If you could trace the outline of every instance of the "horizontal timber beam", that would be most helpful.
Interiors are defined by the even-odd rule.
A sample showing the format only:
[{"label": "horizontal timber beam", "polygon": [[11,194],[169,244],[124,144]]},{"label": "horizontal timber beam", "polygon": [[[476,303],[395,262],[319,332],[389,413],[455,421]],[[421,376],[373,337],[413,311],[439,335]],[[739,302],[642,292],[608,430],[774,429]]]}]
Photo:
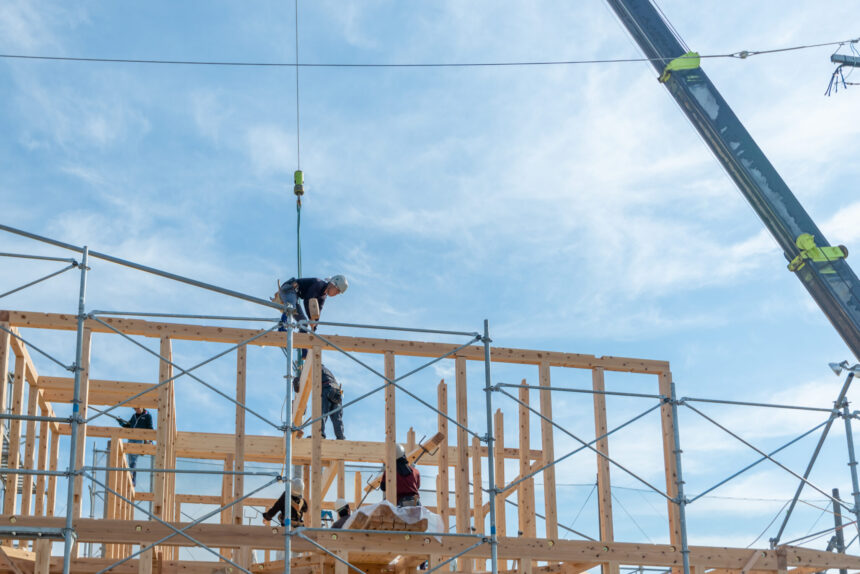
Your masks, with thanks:
[{"label": "horizontal timber beam", "polygon": [[[592,355],[493,347],[492,358],[493,362],[540,365],[544,361],[552,366],[590,369],[597,368],[613,371],[657,374],[669,370],[669,363],[664,361],[618,357],[596,357]],[[128,335],[137,335],[157,338],[164,337],[183,340],[194,340],[237,344],[258,334],[260,330],[182,324],[110,317],[102,317],[103,322]],[[396,355],[435,358],[450,352],[460,346],[453,344],[420,342],[404,340],[326,335],[327,339],[345,351],[380,354],[391,352]],[[75,315],[19,311],[0,311],[0,322],[8,321],[12,326],[61,330],[75,330],[77,326]],[[311,333],[295,333],[293,340],[294,347],[310,349],[313,344],[320,345],[324,351],[334,349]],[[273,331],[255,340],[252,345],[286,347],[286,334]],[[456,356],[471,360],[484,361],[484,346],[472,345],[457,351]],[[86,320],[86,327],[94,332],[112,333],[111,329],[93,320]]]},{"label": "horizontal timber beam", "polygon": [[[615,562],[623,564],[665,567],[678,567],[683,562],[679,548],[667,545],[613,542],[606,544],[600,542],[500,537],[498,547],[499,559],[526,559],[556,562]],[[413,532],[400,534],[364,533],[339,530],[322,532],[305,532],[307,536],[333,551],[339,550],[365,552],[369,550],[406,555],[426,555],[453,556],[474,544],[474,538],[446,537],[440,542],[433,537]],[[153,521],[77,519],[74,524],[78,542],[99,542],[125,544],[151,543],[171,533],[169,527]],[[197,524],[186,531],[190,536],[211,547],[234,548],[240,546],[250,546],[257,549],[280,549],[284,546],[282,528],[212,524]],[[860,556],[850,555],[786,546],[778,550],[785,553],[787,562],[792,568],[803,567],[860,569]],[[690,563],[699,568],[741,569],[748,560],[751,550],[738,548],[690,546]],[[0,527],[34,527],[63,528],[65,518],[29,517],[0,515]],[[762,554],[756,564],[757,569],[777,570],[777,550],[756,550]],[[293,549],[298,552],[314,551],[315,547],[299,537],[293,537]],[[483,544],[468,553],[474,558],[489,558],[490,546]],[[175,536],[164,545],[191,546],[191,542],[181,536]],[[189,523],[172,523],[177,528],[184,528]]]},{"label": "horizontal timber beam", "polygon": [[[90,379],[87,403],[91,405],[113,405],[141,392],[155,388],[156,384],[138,383],[109,380]],[[46,399],[51,402],[71,403],[73,395],[74,379],[69,377],[40,376],[37,387],[41,388]],[[158,405],[158,392],[150,392],[128,402],[125,406],[131,408],[136,407],[156,409]]]}]

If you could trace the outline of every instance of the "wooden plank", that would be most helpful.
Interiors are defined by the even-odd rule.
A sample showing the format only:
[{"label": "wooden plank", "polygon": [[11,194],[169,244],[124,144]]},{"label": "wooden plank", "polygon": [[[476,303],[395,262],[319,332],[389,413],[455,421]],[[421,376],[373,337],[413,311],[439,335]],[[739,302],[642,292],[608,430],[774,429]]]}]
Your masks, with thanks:
[{"label": "wooden plank", "polygon": [[[660,408],[666,487],[666,492],[669,498],[673,499],[677,497],[677,470],[675,458],[676,443],[674,437],[674,427],[675,423],[672,413],[671,404],[663,403]],[[680,516],[678,505],[670,500],[667,501],[669,522],[669,536],[671,544],[681,545]],[[659,393],[664,396],[669,397],[671,393],[672,374],[667,370],[659,375]]]},{"label": "wooden plank", "polygon": [[318,346],[313,348],[310,354],[312,367],[312,418],[317,420],[312,424],[312,441],[310,474],[311,478],[309,488],[310,494],[309,501],[310,519],[308,525],[312,528],[319,528],[321,518],[322,486],[322,434],[323,430],[321,418],[322,414],[321,402],[322,398],[321,351]]},{"label": "wooden plank", "polygon": [[[155,468],[167,468],[169,458],[168,447],[171,426],[169,418],[169,399],[170,395],[169,388],[172,382],[160,387],[158,391],[159,406],[157,415],[156,438],[156,453],[154,461]],[[152,488],[154,496],[152,507],[153,514],[162,519],[167,519],[166,507],[166,496],[168,488],[166,473],[152,473]],[[158,381],[162,382],[170,379],[173,375],[173,367],[167,362],[172,360],[172,348],[171,339],[163,336],[160,340],[160,358],[158,362]]]},{"label": "wooden plank", "polygon": [[[24,468],[32,470],[35,466],[36,444],[36,421],[31,420],[26,422],[25,441],[25,455]],[[31,514],[33,491],[33,475],[29,474],[23,476],[21,502],[21,514]],[[31,385],[28,389],[27,414],[31,416],[35,416],[37,407],[38,389]]]},{"label": "wooden plank", "polygon": [[[86,328],[83,331],[81,362],[79,369],[79,402],[77,408],[80,418],[87,419],[87,413],[91,348],[92,340],[92,331]],[[86,452],[87,425],[83,424],[78,427],[76,451],[75,470],[82,468],[85,462]],[[77,475],[74,481],[73,513],[74,517],[80,517],[82,504],[83,476]],[[76,406],[73,405],[73,412]]]},{"label": "wooden plank", "polygon": [[[57,478],[56,476],[49,476],[48,479],[46,509],[46,516],[53,516],[55,509]],[[56,433],[51,435],[48,458],[49,460],[49,470],[56,471],[58,467],[59,447],[59,441],[60,435]]]},{"label": "wooden plank", "polygon": [[345,484],[345,464],[343,460],[336,461],[337,471],[337,498],[346,499]]},{"label": "wooden plank", "polygon": [[[598,507],[598,523],[601,541],[608,542],[614,541],[613,517],[612,505],[608,437],[597,440],[596,449],[600,452],[605,454],[607,458],[596,454]],[[592,373],[592,387],[595,392],[593,398],[595,433],[597,437],[605,435],[608,429],[606,407],[606,396],[602,394],[605,389],[604,380],[604,373],[602,369],[595,369]],[[620,566],[616,563],[605,562],[601,564],[601,574],[618,574]]]},{"label": "wooden plank", "polygon": [[[611,486],[608,437],[597,440],[595,447],[599,453],[603,453],[606,457],[596,454],[597,478],[598,513],[600,540],[607,543],[614,541],[613,513],[612,509]],[[595,437],[601,437],[608,432],[606,401],[604,375],[603,369],[593,369],[592,373],[593,403],[594,411]],[[602,574],[619,574],[619,565],[616,563],[601,563]]]},{"label": "wooden plank", "polygon": [[[680,548],[665,544],[615,543],[607,546],[600,542],[559,540],[550,546],[545,539],[514,538],[502,537],[498,543],[499,557],[506,559],[524,558],[552,562],[597,562],[612,561],[626,564],[662,567],[678,567],[682,562]],[[416,556],[435,553],[450,556],[473,545],[473,539],[447,538],[440,543],[433,537],[375,533],[359,533],[342,530],[334,540],[329,532],[307,532],[307,536],[332,550],[365,551],[370,548],[391,553]],[[152,542],[170,533],[169,528],[154,521],[123,521],[96,519],[77,519],[74,526],[80,542],[136,543]],[[234,547],[249,545],[259,549],[283,549],[283,529],[263,526],[243,526],[212,524],[198,524],[188,529],[188,534],[203,543],[215,547]],[[804,567],[860,569],[860,556],[842,554],[795,547],[783,547],[785,561],[795,567]],[[749,558],[751,549],[696,546],[690,546],[690,562],[700,568],[724,568],[740,570]],[[63,528],[66,518],[16,517],[15,524],[25,527],[41,526],[51,528]],[[778,568],[777,551],[761,549],[762,555],[756,566],[759,570],[774,570]],[[485,543],[468,554],[469,558],[489,558],[490,547]],[[296,537],[293,542],[295,552],[306,552],[315,549],[311,544]],[[194,546],[186,539],[176,536],[164,545]],[[1,515],[0,526],[12,526],[9,515]],[[174,527],[183,528],[189,523],[175,523]]]},{"label": "wooden plank", "polygon": [[437,408],[439,412],[437,416],[438,431],[444,435],[439,448],[438,458],[438,488],[437,505],[442,522],[446,530],[450,527],[449,496],[449,433],[447,416],[448,410],[447,385],[443,378],[437,388]]},{"label": "wooden plank", "polygon": [[354,503],[353,510],[357,509],[359,505],[362,498],[362,476],[360,471],[356,471],[354,475]]},{"label": "wooden plank", "polygon": [[[657,374],[669,369],[669,362],[634,358],[591,355],[493,347],[492,362],[540,365],[544,360],[555,366],[588,369],[601,367],[608,371],[632,372],[650,374]],[[203,326],[111,317],[102,317],[103,321],[125,334],[159,338],[165,336],[179,340],[193,340],[230,343],[236,344],[259,334],[261,330]],[[437,357],[454,351],[460,345],[399,340],[326,335],[327,339],[344,351],[380,354],[391,352],[400,356]],[[27,311],[0,311],[0,322],[8,320],[11,325],[24,327],[73,330],[77,327],[75,315],[31,312]],[[295,333],[294,338],[294,347],[310,349],[314,344],[319,344],[323,350],[336,350],[310,333]],[[283,333],[270,333],[248,344],[259,346],[271,346],[284,347],[285,339]],[[475,361],[484,361],[484,347],[479,345],[471,345],[456,352],[456,356]],[[92,320],[87,320],[87,327],[94,332],[113,333],[110,329]]]},{"label": "wooden plank", "polygon": [[[385,468],[385,499],[393,504],[397,504],[396,491],[396,443],[395,390],[394,384],[387,384],[385,388],[385,457],[383,461]],[[385,377],[391,382],[395,377],[395,362],[394,355],[390,352],[385,352],[384,359]]]},{"label": "wooden plank", "polygon": [[[530,478],[521,482],[518,486],[518,505],[519,529],[525,537],[535,537],[536,528],[534,502],[534,479]],[[519,389],[519,399],[523,405],[519,405],[519,444],[522,449],[528,449],[530,444],[530,410],[525,405],[529,405],[529,389],[524,386]],[[520,458],[520,464],[519,468],[521,477],[530,473],[530,467],[528,459],[524,453]],[[526,385],[526,380],[522,379],[522,385]]]},{"label": "wooden plank", "polygon": [[[554,540],[558,538],[558,528],[556,494],[556,466],[550,466],[543,471],[545,515],[545,537]],[[540,390],[540,413],[549,420],[541,419],[541,437],[542,449],[544,454],[543,463],[548,464],[555,460],[554,452],[553,427],[551,423],[552,417],[552,403],[551,390]],[[539,368],[539,386],[547,388],[551,386],[550,367],[549,362],[542,362]]]},{"label": "wooden plank", "polygon": [[[243,473],[245,469],[245,409],[237,405],[235,411],[235,442],[234,471]],[[236,401],[241,404],[245,404],[246,400],[247,347],[242,345],[237,351]],[[233,499],[240,499],[244,494],[244,475],[238,474],[233,477]],[[244,502],[238,502],[232,508],[233,524],[242,525]]]},{"label": "wooden plank", "polygon": [[[494,477],[496,485],[505,485],[505,469],[504,458],[499,456],[499,452],[504,449],[504,416],[500,408],[494,415],[494,437],[495,441],[494,448]],[[497,536],[506,536],[506,496],[499,492],[496,497],[495,505]],[[506,568],[507,564],[502,564],[501,567]]]},{"label": "wooden plank", "polygon": [[[158,408],[158,393],[155,389],[156,384],[99,379],[90,379],[89,388],[88,405],[113,405],[141,392],[150,391],[140,397],[129,402],[124,406],[154,409]],[[73,395],[74,378],[68,377],[40,376],[38,382],[39,387],[48,401],[70,403]]]},{"label": "wooden plank", "polygon": [[[303,421],[304,416],[312,391],[312,381],[313,363],[306,360],[303,364],[302,370],[299,374],[299,391],[295,397],[293,403],[293,407],[292,418],[294,426],[300,426]],[[300,430],[298,436],[302,436]]]},{"label": "wooden plank", "polygon": [[[43,420],[39,425],[38,454],[37,469],[42,470],[47,470],[48,460],[49,423]],[[36,497],[34,513],[37,515],[44,515],[46,486],[46,478],[44,475],[36,476]],[[41,391],[32,387],[31,392],[35,394],[38,398]],[[42,408],[40,412],[42,416],[49,416],[46,409]]]},{"label": "wooden plank", "polygon": [[[0,412],[5,413],[8,400],[8,390],[7,377],[9,372],[10,342],[11,336],[8,331],[12,328],[8,322],[0,322],[0,326],[3,330],[0,330],[0,373],[2,373],[2,380],[0,380]],[[5,426],[0,425],[0,441],[5,440]]]},{"label": "wooden plank", "polygon": [[[12,402],[10,412],[19,415],[23,414],[23,400],[25,369],[25,362],[22,357],[16,355],[12,394]],[[20,468],[20,454],[21,420],[11,420],[9,424],[9,451],[7,461],[8,468]],[[6,485],[16,485],[6,489],[4,503],[4,511],[14,514],[17,510],[17,485],[18,475],[9,472],[6,477]]]},{"label": "wooden plank", "polygon": [[[455,361],[456,415],[456,419],[459,425],[457,429],[457,463],[455,471],[455,499],[456,529],[457,533],[470,533],[470,515],[469,484],[468,435],[464,427],[468,427],[467,390],[467,383],[466,362],[464,358],[458,357]],[[460,570],[470,571],[471,565],[469,560],[465,560],[465,567]]]}]

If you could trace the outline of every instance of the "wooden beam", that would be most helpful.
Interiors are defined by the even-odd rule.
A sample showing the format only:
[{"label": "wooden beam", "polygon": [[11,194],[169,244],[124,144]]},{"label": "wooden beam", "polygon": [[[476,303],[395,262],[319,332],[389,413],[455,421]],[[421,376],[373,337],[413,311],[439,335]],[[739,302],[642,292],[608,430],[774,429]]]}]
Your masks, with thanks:
[{"label": "wooden beam", "polygon": [[[92,330],[84,328],[83,333],[81,360],[79,367],[79,400],[78,411],[81,418],[86,419],[88,415],[88,398],[90,363],[92,336]],[[78,427],[76,451],[75,470],[83,468],[86,456],[87,425],[83,424]],[[76,475],[74,482],[73,516],[80,518],[82,503],[83,475]]]},{"label": "wooden beam", "polygon": [[[494,448],[494,471],[495,469],[494,477],[496,485],[505,485],[505,469],[504,458],[498,455],[504,448],[504,416],[500,408],[494,415],[494,437],[495,441]],[[495,506],[497,534],[499,536],[506,536],[506,496],[500,492],[496,496]],[[502,564],[502,568],[506,568],[507,564]]]},{"label": "wooden beam", "polygon": [[[147,383],[127,382],[115,380],[90,379],[89,388],[88,405],[114,405],[143,391],[151,391],[129,402],[124,406],[154,409],[158,408],[158,392],[154,390],[156,385]],[[40,376],[38,382],[38,387],[42,390],[46,400],[53,402],[70,403],[72,399],[74,379],[70,377]]]},{"label": "wooden beam", "polygon": [[322,413],[321,402],[322,398],[321,351],[317,345],[310,353],[312,369],[312,418],[317,420],[312,424],[312,442],[310,471],[311,475],[309,505],[310,514],[309,527],[319,529],[321,517],[322,487],[322,434],[323,430],[321,417]]},{"label": "wooden beam", "polygon": [[[477,437],[472,437],[472,449],[471,453],[472,465],[473,518],[474,522],[473,532],[478,533],[486,533],[484,525],[485,517],[483,510],[482,495],[482,459],[480,455],[480,439]],[[486,569],[486,561],[480,558],[475,560],[473,566],[475,571],[481,571]]]},{"label": "wooden beam", "polygon": [[[396,505],[397,501],[396,492],[396,443],[395,392],[395,386],[389,382],[385,388],[385,456],[383,460],[385,467],[385,499],[389,502]],[[385,376],[389,381],[393,381],[395,377],[395,362],[394,355],[387,351],[384,355],[384,362]]]},{"label": "wooden beam", "polygon": [[336,461],[337,473],[337,498],[346,499],[345,484],[345,464],[343,460]]},{"label": "wooden beam", "polygon": [[[530,478],[518,484],[518,501],[519,529],[523,536],[534,537],[536,530],[534,500],[534,479]],[[519,405],[519,443],[522,453],[530,448],[530,412],[528,408],[530,391],[526,386],[526,380],[522,379],[523,387],[519,389],[519,401],[524,404]],[[526,476],[530,471],[529,459],[523,454],[520,458],[520,477]]]},{"label": "wooden beam", "polygon": [[[25,363],[23,357],[16,355],[12,394],[12,402],[10,412],[19,415],[23,414],[23,400],[25,369]],[[20,468],[21,421],[12,419],[9,424],[9,451],[7,461],[8,469]],[[4,512],[15,513],[17,509],[17,487],[18,475],[9,472],[6,477],[7,486],[5,490]]]},{"label": "wooden beam", "polygon": [[48,540],[37,540],[34,544],[35,558],[33,574],[49,574],[51,560],[52,542]]},{"label": "wooden beam", "polygon": [[[678,506],[671,500],[677,498],[677,470],[675,458],[676,443],[674,437],[674,426],[677,422],[673,419],[671,404],[663,403],[660,408],[666,487],[666,491],[668,498],[669,535],[670,543],[680,545],[681,541],[680,522],[680,514]],[[671,394],[672,375],[668,370],[659,374],[659,393],[668,398]]]},{"label": "wooden beam", "polygon": [[[545,515],[545,535],[547,539],[558,539],[558,530],[556,492],[556,466],[547,467],[543,472]],[[540,412],[547,419],[541,419],[541,433],[542,449],[544,454],[543,463],[548,464],[555,460],[554,452],[553,427],[551,423],[552,417],[552,403],[551,390],[540,390]],[[549,362],[542,362],[539,368],[539,386],[547,388],[551,387],[550,368]]]},{"label": "wooden beam", "polygon": [[[608,438],[602,438],[597,441],[595,446],[598,452],[603,453],[606,457],[596,454],[597,476],[597,486],[600,540],[608,543],[614,541],[614,534],[612,504]],[[592,374],[593,402],[595,430],[596,437],[601,437],[608,432],[606,401],[604,377],[604,369],[593,369]],[[619,568],[617,563],[601,563],[602,574],[619,574]]]},{"label": "wooden beam", "polygon": [[[25,441],[25,455],[24,468],[32,470],[35,466],[36,423],[33,419],[26,422]],[[33,474],[23,475],[22,487],[21,508],[21,514],[31,514],[33,491]],[[38,389],[30,385],[28,389],[27,414],[30,416],[35,416],[37,407]]]},{"label": "wooden beam", "polygon": [[447,418],[448,406],[447,385],[443,378],[437,388],[437,408],[439,412],[437,419],[438,432],[442,433],[443,437],[438,456],[438,488],[437,505],[442,522],[446,532],[450,525],[449,498],[449,451],[448,428],[449,422]]},{"label": "wooden beam", "polygon": [[[543,539],[501,537],[498,546],[499,557],[507,559],[523,558],[551,562],[597,562],[610,561],[633,565],[664,567],[676,567],[682,564],[681,548],[665,544],[615,543],[607,546],[600,542],[560,540],[551,545]],[[412,534],[408,539],[402,534],[362,533],[341,530],[333,540],[330,531],[306,533],[308,537],[332,550],[363,551],[370,549],[405,555],[437,554],[450,556],[475,544],[472,539],[446,538],[441,543],[433,537]],[[134,544],[141,542],[150,543],[173,532],[169,528],[154,521],[86,519],[77,519],[74,525],[79,542],[100,542]],[[212,547],[234,547],[249,545],[259,549],[281,549],[283,545],[283,529],[263,526],[243,526],[212,524],[198,524],[188,529],[187,534]],[[860,569],[860,556],[850,555],[796,547],[781,547],[780,552],[793,567],[803,567]],[[749,558],[751,549],[698,546],[690,546],[690,562],[700,568],[724,568],[740,570]],[[9,515],[1,515],[0,526],[63,528],[65,517],[48,518],[16,516],[13,524]],[[762,570],[778,570],[777,550],[759,550],[763,554],[755,566]],[[296,536],[293,542],[295,552],[308,552],[316,548]],[[484,543],[465,556],[489,558],[490,546]],[[177,535],[164,545],[194,546],[191,542]],[[183,528],[189,523],[175,523],[174,527]]]},{"label": "wooden beam", "polygon": [[[235,472],[244,472],[245,466],[245,409],[236,404],[235,415],[235,445],[234,468]],[[237,351],[236,402],[245,405],[246,399],[247,347],[242,345]],[[233,499],[240,499],[244,494],[244,475],[236,474],[233,481]],[[233,524],[242,525],[244,502],[238,502],[232,508]]]},{"label": "wooden beam", "polygon": [[[633,358],[589,355],[494,347],[492,361],[499,363],[512,363],[537,365],[546,360],[553,366],[589,369],[600,367],[610,371],[656,374],[669,369],[669,362]],[[127,335],[138,335],[157,338],[165,336],[179,340],[194,340],[237,344],[259,334],[259,330],[193,325],[110,317],[103,317],[101,320]],[[453,351],[460,345],[441,343],[430,343],[390,339],[381,339],[328,335],[327,339],[344,351],[380,354],[391,352],[400,356],[438,357]],[[31,312],[27,311],[0,311],[0,322],[7,321],[14,326],[63,330],[76,330],[76,319],[75,315]],[[336,350],[310,333],[295,333],[293,345],[297,348],[309,348],[318,343],[323,350]],[[284,333],[269,333],[250,343],[251,345],[285,347]],[[484,361],[484,347],[477,345],[471,345],[456,352],[456,356],[475,361]],[[87,327],[94,332],[114,333],[110,329],[92,320],[87,320]]]},{"label": "wooden beam", "polygon": [[[156,431],[156,453],[153,465],[157,468],[166,468],[169,460],[168,443],[170,439],[171,424],[169,414],[170,381],[159,388],[158,393],[159,404]],[[155,516],[164,520],[168,518],[167,509],[167,496],[168,489],[167,476],[162,472],[152,473],[152,488],[154,495],[152,511]],[[173,375],[173,368],[168,361],[172,361],[172,347],[170,338],[163,336],[160,340],[160,358],[158,364],[158,383],[169,380]]]}]

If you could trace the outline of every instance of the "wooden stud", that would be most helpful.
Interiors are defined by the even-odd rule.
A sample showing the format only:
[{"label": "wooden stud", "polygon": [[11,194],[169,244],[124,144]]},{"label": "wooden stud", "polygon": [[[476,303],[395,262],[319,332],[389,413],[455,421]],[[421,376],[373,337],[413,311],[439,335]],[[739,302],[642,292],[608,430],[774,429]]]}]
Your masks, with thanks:
[{"label": "wooden stud", "polygon": [[[0,327],[3,327],[0,331],[0,375],[2,375],[2,379],[0,379],[0,412],[5,413],[8,400],[8,381],[10,348],[10,340],[11,336],[8,331],[11,329],[9,322],[0,322]],[[0,445],[5,438],[6,427],[0,424]]]},{"label": "wooden stud", "polygon": [[[595,448],[606,457],[597,454],[597,486],[600,540],[605,543],[614,542],[614,533],[612,503],[608,437],[597,440]],[[599,438],[608,432],[606,401],[604,375],[603,369],[597,368],[592,371],[592,387],[595,392],[593,396],[595,436]],[[619,565],[616,563],[601,563],[602,574],[619,574]]]},{"label": "wooden stud", "polygon": [[[543,471],[545,513],[545,534],[546,538],[554,540],[558,538],[558,529],[556,495],[556,479],[555,466],[550,466]],[[552,411],[551,390],[540,390],[540,413],[549,420],[541,419],[541,428],[542,448],[544,455],[543,464],[548,464],[555,460],[554,451],[553,428],[551,423],[552,417]],[[539,368],[540,387],[551,387],[550,366],[548,362],[542,362]]]},{"label": "wooden stud", "polygon": [[[396,494],[396,439],[395,396],[395,388],[393,384],[387,384],[385,388],[385,431],[386,445],[384,462],[386,475],[385,484],[385,499],[396,506],[397,501]],[[395,377],[395,361],[393,353],[386,352],[384,356],[385,377],[391,382]]]},{"label": "wooden stud", "polygon": [[308,525],[312,528],[319,528],[321,519],[322,487],[322,437],[323,429],[321,417],[322,413],[322,398],[321,351],[320,347],[316,346],[311,350],[312,370],[312,418],[317,420],[312,424],[311,477],[309,488],[310,496],[309,504],[310,518]]},{"label": "wooden stud", "polygon": [[[244,472],[245,466],[245,409],[236,404],[235,419],[235,445],[234,470],[238,472]],[[242,346],[237,349],[236,401],[245,405],[246,397],[247,346]],[[240,499],[244,494],[244,475],[238,474],[233,477],[233,499]],[[232,508],[233,524],[242,525],[244,502],[238,502]]]},{"label": "wooden stud", "polygon": [[[455,359],[455,376],[457,419],[458,424],[457,431],[457,464],[455,472],[455,489],[456,527],[457,533],[470,533],[471,526],[470,522],[469,479],[468,435],[465,429],[468,425],[466,359],[457,355]],[[472,572],[472,559],[464,558],[458,561],[458,568],[464,572]]]},{"label": "wooden stud", "polygon": [[[534,501],[534,479],[531,478],[521,482],[518,486],[518,503],[519,529],[523,536],[536,537],[536,531]],[[529,389],[524,387],[519,389],[519,400],[524,404],[519,406],[519,442],[521,451],[520,462],[520,477],[524,476],[530,473],[529,459],[525,454],[529,448],[530,442],[530,410],[525,406],[529,404]],[[522,379],[522,385],[526,385],[526,380]]]},{"label": "wooden stud", "polygon": [[[26,422],[25,443],[25,455],[24,468],[32,470],[35,466],[35,457],[36,421],[32,420]],[[21,502],[21,514],[31,514],[33,491],[33,474],[23,475]],[[27,414],[31,417],[36,415],[38,392],[37,387],[31,385],[28,389],[28,399]]]},{"label": "wooden stud", "polygon": [[[55,511],[56,490],[57,482],[57,476],[48,476],[47,498],[46,505],[46,516],[53,516]],[[49,470],[56,471],[58,467],[59,449],[59,441],[60,435],[54,432],[51,436],[49,448]]]},{"label": "wooden stud", "polygon": [[358,508],[362,498],[362,476],[360,471],[355,471],[354,476],[354,504],[353,511]]},{"label": "wooden stud", "polygon": [[[12,394],[12,403],[10,411],[13,414],[23,414],[23,401],[25,366],[24,358],[16,355]],[[21,420],[11,420],[9,424],[9,451],[7,461],[8,468],[20,468],[20,454]],[[17,514],[17,491],[18,475],[10,473],[6,477],[6,487],[4,507],[4,512],[8,514]]]},{"label": "wooden stud", "polygon": [[439,448],[438,463],[439,494],[437,498],[437,508],[446,532],[450,525],[449,500],[449,457],[448,422],[446,417],[448,409],[447,386],[443,378],[437,388],[437,408],[439,412],[437,417],[438,431],[442,433],[444,438]]},{"label": "wooden stud", "polygon": [[[81,419],[86,419],[88,415],[88,397],[90,362],[92,338],[92,330],[85,328],[83,332],[81,363],[79,367],[79,399],[78,412]],[[79,424],[78,429],[76,452],[75,470],[78,470],[84,466],[86,455],[87,424]],[[77,475],[74,480],[73,517],[81,517],[83,475]]]},{"label": "wooden stud", "polygon": [[[222,485],[219,506],[223,507],[229,504],[233,488],[233,476],[225,473],[222,477]],[[225,509],[220,511],[220,520],[221,524],[233,524],[232,512],[231,509]],[[223,464],[224,471],[231,471],[234,465],[234,461],[232,456],[225,458]],[[229,548],[221,548],[221,554],[227,556],[233,555]]]},{"label": "wooden stud", "polygon": [[[482,459],[480,455],[480,439],[477,437],[473,437],[471,454],[472,464],[472,479],[473,505],[474,533],[482,533],[486,532],[484,522],[485,516],[483,512],[482,493]],[[474,562],[474,570],[479,571],[486,570],[486,560],[478,558]]]},{"label": "wooden stud", "polygon": [[35,558],[33,574],[49,574],[52,546],[52,542],[48,540],[37,540],[34,544]]},{"label": "wooden stud", "polygon": [[[678,506],[671,499],[677,498],[677,470],[675,458],[676,444],[674,438],[674,427],[675,423],[670,403],[663,403],[660,408],[666,485],[666,493],[669,498],[668,505],[669,527],[670,543],[674,545],[680,545],[681,541],[680,524],[680,514]],[[666,397],[671,396],[672,373],[666,370],[659,375],[659,393]]]},{"label": "wooden stud", "polygon": [[337,498],[341,498],[346,499],[345,484],[345,465],[344,460],[339,460],[336,462],[337,468]]},{"label": "wooden stud", "polygon": [[[37,469],[42,470],[47,470],[48,462],[48,436],[49,424],[45,421],[41,421],[39,427],[38,452]],[[36,478],[36,497],[34,513],[37,515],[44,515],[46,486],[46,478],[43,474]],[[49,416],[46,409],[42,408],[40,412],[42,416]],[[34,388],[30,390],[38,396],[40,391]]]},{"label": "wooden stud", "polygon": [[407,432],[406,444],[405,447],[406,452],[410,452],[414,450],[416,445],[416,438],[414,428],[411,426]]},{"label": "wooden stud", "polygon": [[[170,382],[160,387],[158,391],[159,395],[159,406],[157,415],[156,440],[156,453],[154,462],[155,468],[166,468],[169,460],[168,444],[171,428],[169,403],[170,399],[170,392],[169,387],[174,383]],[[152,474],[152,488],[154,496],[152,507],[152,513],[162,519],[166,519],[166,497],[169,486],[165,473],[156,472]],[[160,341],[160,353],[158,377],[159,384],[173,377],[173,367],[167,362],[172,360],[172,347],[170,338],[162,337]]]}]

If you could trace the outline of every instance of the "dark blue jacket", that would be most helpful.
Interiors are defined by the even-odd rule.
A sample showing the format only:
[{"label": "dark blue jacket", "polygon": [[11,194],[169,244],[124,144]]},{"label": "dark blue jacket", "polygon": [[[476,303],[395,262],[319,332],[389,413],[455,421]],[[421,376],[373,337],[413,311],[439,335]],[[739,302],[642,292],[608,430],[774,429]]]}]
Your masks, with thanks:
[{"label": "dark blue jacket", "polygon": [[306,317],[310,317],[309,300],[317,298],[320,312],[321,314],[327,296],[326,289],[328,282],[318,278],[300,278],[294,280],[298,296],[302,299]]},{"label": "dark blue jacket", "polygon": [[151,414],[145,409],[139,414],[135,412],[129,420],[119,424],[124,428],[153,429],[153,423]]}]

